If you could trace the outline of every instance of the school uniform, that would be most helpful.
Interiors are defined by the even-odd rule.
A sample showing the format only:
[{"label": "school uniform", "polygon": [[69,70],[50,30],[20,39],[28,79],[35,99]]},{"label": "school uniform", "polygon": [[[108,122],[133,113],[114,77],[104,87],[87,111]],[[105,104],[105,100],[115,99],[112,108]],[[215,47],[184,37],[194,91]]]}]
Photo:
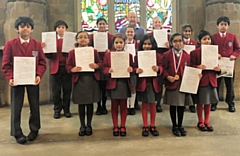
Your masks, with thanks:
[{"label": "school uniform", "polygon": [[188,38],[190,39],[185,39],[184,37],[183,44],[186,45],[195,45],[197,48],[198,43],[197,45],[197,42],[192,39]]},{"label": "school uniform", "polygon": [[[219,54],[223,57],[229,57],[232,55],[236,57],[236,59],[238,58],[240,50],[239,44],[236,35],[226,32],[223,37],[221,36],[223,35],[218,32],[212,35],[213,43],[214,45],[218,45],[218,50]],[[225,100],[226,102],[229,106],[229,108],[235,106],[235,103],[233,101],[235,96],[234,93],[234,78],[224,77],[225,84],[227,89],[226,99]],[[223,77],[219,77],[217,81],[218,81],[218,88],[221,83],[221,81]]]},{"label": "school uniform", "polygon": [[[23,104],[25,88],[26,87],[28,95],[28,99],[30,107],[30,111],[29,126],[31,132],[38,132],[41,126],[40,125],[39,99],[39,85],[19,85],[17,86],[11,86],[11,135],[14,136],[22,135],[22,131],[20,123],[21,123],[21,112]],[[2,70],[5,76],[8,81],[14,77],[13,72],[13,61],[15,56],[26,57],[36,57],[36,76],[42,77],[46,69],[46,63],[44,54],[42,48],[41,43],[35,39],[31,38],[27,41],[29,43],[24,43],[24,41],[18,37],[6,42],[3,52],[2,66]],[[24,48],[24,44],[26,45]]]},{"label": "school uniform", "polygon": [[57,51],[56,53],[46,54],[45,55],[49,60],[50,58],[50,70],[52,87],[52,91],[54,107],[54,112],[59,113],[60,113],[63,109],[64,113],[69,113],[70,105],[70,98],[72,89],[71,74],[69,74],[66,70],[65,65],[66,67],[66,62],[68,55],[68,53],[64,53],[62,52],[62,48],[63,38],[60,38],[58,35],[56,39],[57,41]]}]

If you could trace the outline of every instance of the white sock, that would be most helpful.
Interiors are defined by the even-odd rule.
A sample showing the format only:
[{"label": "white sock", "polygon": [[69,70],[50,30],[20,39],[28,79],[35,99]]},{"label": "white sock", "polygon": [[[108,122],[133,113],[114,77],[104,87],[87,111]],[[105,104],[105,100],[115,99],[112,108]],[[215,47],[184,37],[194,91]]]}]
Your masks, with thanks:
[{"label": "white sock", "polygon": [[136,92],[135,94],[131,94],[130,103],[130,108],[134,108],[135,101],[136,97]]}]

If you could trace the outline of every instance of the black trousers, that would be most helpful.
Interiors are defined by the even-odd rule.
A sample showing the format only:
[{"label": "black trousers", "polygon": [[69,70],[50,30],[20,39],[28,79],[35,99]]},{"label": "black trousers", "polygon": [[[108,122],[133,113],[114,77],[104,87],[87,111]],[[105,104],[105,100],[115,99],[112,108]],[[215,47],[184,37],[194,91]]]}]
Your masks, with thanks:
[{"label": "black trousers", "polygon": [[62,110],[62,108],[64,112],[69,112],[70,104],[70,99],[72,88],[72,83],[71,74],[67,73],[65,66],[59,66],[59,69],[57,73],[51,75],[52,87],[52,91],[54,107],[54,111],[60,113]]},{"label": "black trousers", "polygon": [[230,106],[234,106],[235,104],[233,101],[235,96],[234,91],[234,82],[235,73],[233,74],[233,78],[229,77],[221,77],[217,79],[218,83],[218,85],[217,90],[219,95],[219,87],[221,83],[222,79],[224,79],[226,87],[226,100],[225,98],[226,103]]},{"label": "black trousers", "polygon": [[12,136],[16,136],[22,134],[21,123],[21,113],[23,105],[25,89],[26,88],[28,96],[29,106],[30,104],[30,110],[29,127],[31,131],[38,131],[40,128],[40,120],[39,101],[39,85],[35,86],[31,85],[21,85],[17,86],[11,87],[11,134]]}]

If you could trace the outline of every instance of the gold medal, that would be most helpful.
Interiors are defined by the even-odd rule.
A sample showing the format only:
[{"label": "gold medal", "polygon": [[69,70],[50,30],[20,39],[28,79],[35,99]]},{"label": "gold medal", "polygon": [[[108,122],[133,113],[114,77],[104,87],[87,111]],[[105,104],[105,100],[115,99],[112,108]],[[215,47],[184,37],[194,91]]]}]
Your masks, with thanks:
[{"label": "gold medal", "polygon": [[179,80],[179,75],[176,74],[175,76],[175,80]]}]

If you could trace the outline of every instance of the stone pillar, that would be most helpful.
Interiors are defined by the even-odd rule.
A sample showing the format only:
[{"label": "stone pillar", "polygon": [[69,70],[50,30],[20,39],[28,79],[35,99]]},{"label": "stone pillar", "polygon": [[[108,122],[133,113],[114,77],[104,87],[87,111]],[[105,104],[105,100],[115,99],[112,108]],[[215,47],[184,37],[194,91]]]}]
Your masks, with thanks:
[{"label": "stone pillar", "polygon": [[[20,16],[27,16],[32,18],[34,22],[34,28],[33,32],[31,36],[36,39],[41,40],[41,32],[45,31],[47,30],[46,1],[44,0],[9,0],[7,1],[6,20],[4,26],[4,33],[5,41],[16,37],[17,36],[17,32],[15,31],[14,24],[16,19]],[[49,73],[47,70],[44,76],[41,81],[40,88],[40,103],[45,103],[49,102],[50,96]],[[6,83],[5,92],[6,93],[5,98],[7,104],[10,104],[10,88],[8,84],[9,83]],[[24,103],[28,103],[27,98],[25,98]],[[26,93],[24,97],[27,97]]]},{"label": "stone pillar", "polygon": [[204,0],[181,0],[177,2],[179,6],[177,9],[179,9],[178,21],[179,23],[176,25],[180,27],[176,28],[181,34],[182,30],[181,29],[183,25],[188,24],[192,25],[193,29],[192,39],[197,40],[197,35],[201,29],[202,30],[204,27],[205,19],[205,15]]},{"label": "stone pillar", "polygon": [[[210,31],[211,34],[218,32],[217,25],[217,19],[221,16],[226,16],[230,18],[230,26],[228,30],[228,32],[233,33],[237,35],[238,39],[240,38],[240,0],[205,0],[206,14],[206,18],[205,29],[209,31]],[[240,60],[239,58],[236,62],[235,80],[234,84],[235,94],[235,100],[239,100],[240,98],[240,82],[238,81],[237,81],[240,75],[240,70],[239,66],[240,64]],[[222,82],[220,90],[220,100],[224,100],[226,93],[226,89],[224,84]]]},{"label": "stone pillar", "polygon": [[[48,5],[47,10],[47,18],[49,31],[54,31],[54,26],[55,22],[59,20],[63,20],[67,22],[68,26],[69,26],[68,31],[77,31],[78,29],[79,28],[75,28],[76,24],[75,17],[75,10],[74,8],[76,7],[74,1],[75,0],[67,0],[69,1],[63,0],[46,0]],[[80,3],[75,3],[78,4]]]},{"label": "stone pillar", "polygon": [[[5,1],[0,1],[0,36],[4,36],[3,25],[5,21],[5,17],[7,2]],[[0,37],[0,47],[4,45],[4,38],[2,37]]]}]

